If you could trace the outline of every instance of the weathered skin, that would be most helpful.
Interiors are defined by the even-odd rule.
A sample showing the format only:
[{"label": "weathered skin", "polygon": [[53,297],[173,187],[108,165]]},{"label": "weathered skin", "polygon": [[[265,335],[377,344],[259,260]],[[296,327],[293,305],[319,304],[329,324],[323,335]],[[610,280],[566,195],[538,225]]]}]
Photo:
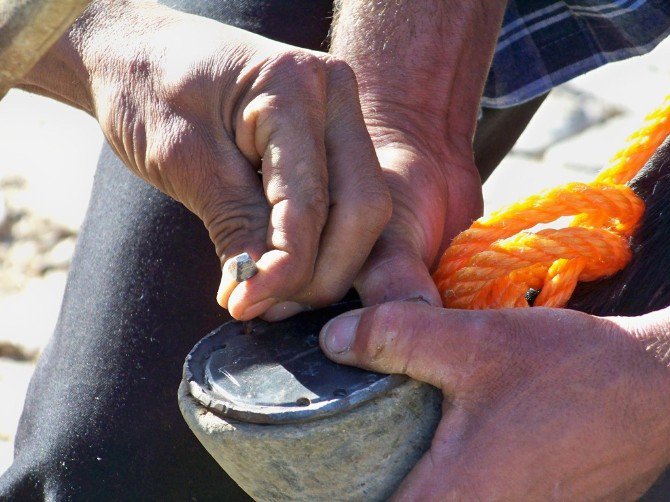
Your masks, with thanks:
[{"label": "weathered skin", "polygon": [[380,372],[403,373],[441,388],[450,399],[429,451],[404,480],[395,496],[400,500],[519,500],[562,500],[576,498],[583,500],[667,500],[670,485],[666,470],[670,462],[667,446],[670,442],[670,336],[670,289],[667,284],[668,256],[668,170],[670,166],[670,142],[666,142],[631,184],[646,203],[646,213],[632,240],[634,259],[622,272],[604,281],[581,285],[569,309],[532,308],[471,311],[433,308],[407,302],[395,302],[345,313],[327,325],[321,333],[321,345],[332,360]]},{"label": "weathered skin", "polygon": [[[631,183],[634,190],[646,202],[646,210],[639,227],[632,239],[633,258],[626,268],[614,276],[600,281],[579,284],[569,305],[570,308],[596,315],[616,315],[635,316],[661,309],[670,305],[670,283],[666,274],[670,269],[670,154],[670,140],[666,139],[664,143]],[[670,470],[666,470],[642,500],[658,500],[666,498],[670,492]]]}]

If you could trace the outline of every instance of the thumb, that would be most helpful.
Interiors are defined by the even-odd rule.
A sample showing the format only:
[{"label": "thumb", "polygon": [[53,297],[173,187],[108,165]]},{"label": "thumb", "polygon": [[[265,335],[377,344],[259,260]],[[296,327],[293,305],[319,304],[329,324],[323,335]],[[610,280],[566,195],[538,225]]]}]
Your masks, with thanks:
[{"label": "thumb", "polygon": [[379,239],[354,284],[362,300],[364,305],[373,305],[387,302],[414,299],[420,299],[433,306],[442,306],[441,298],[427,267],[419,254],[397,241],[393,245],[389,242],[391,234],[387,233]]},{"label": "thumb", "polygon": [[211,162],[215,167],[206,170],[202,181],[196,188],[193,203],[194,211],[203,222],[215,247],[216,252],[222,266],[222,275],[217,297],[218,303],[224,308],[228,309],[233,317],[242,318],[249,309],[242,295],[242,301],[229,301],[233,291],[246,283],[238,283],[233,275],[227,273],[227,262],[236,256],[247,252],[257,263],[267,250],[266,239],[270,209],[265,197],[261,181],[248,161],[236,150],[220,153],[216,162]]},{"label": "thumb", "polygon": [[431,307],[422,302],[408,302],[388,303],[369,308],[348,312],[328,322],[321,331],[321,346],[327,356],[336,362],[385,373],[401,373],[436,386],[450,394],[469,393],[474,390],[479,394],[490,384],[495,385],[514,352],[504,316],[497,311],[475,311],[451,310]]}]

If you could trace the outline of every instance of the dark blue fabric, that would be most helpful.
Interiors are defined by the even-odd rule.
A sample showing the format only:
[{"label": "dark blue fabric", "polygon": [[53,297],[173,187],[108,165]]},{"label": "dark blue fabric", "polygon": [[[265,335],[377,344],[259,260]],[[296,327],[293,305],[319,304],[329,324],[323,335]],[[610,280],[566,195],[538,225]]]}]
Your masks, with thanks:
[{"label": "dark blue fabric", "polygon": [[657,0],[566,0],[562,1],[542,0],[510,0],[507,8],[481,105],[485,107],[501,108],[519,104],[548,91],[553,87],[607,63],[643,54],[651,50],[670,33],[670,2]]},{"label": "dark blue fabric", "polygon": [[[176,402],[184,357],[201,337],[230,318],[216,303],[215,295],[220,277],[220,263],[202,222],[185,208],[132,174],[107,145],[101,155],[85,223],[79,236],[57,327],[37,366],[30,385],[16,439],[14,464],[0,478],[0,501],[180,501],[250,500],[203,448],[183,420]],[[242,0],[218,2],[199,0],[168,0],[167,5],[317,50],[323,47],[331,17],[331,0]]]}]

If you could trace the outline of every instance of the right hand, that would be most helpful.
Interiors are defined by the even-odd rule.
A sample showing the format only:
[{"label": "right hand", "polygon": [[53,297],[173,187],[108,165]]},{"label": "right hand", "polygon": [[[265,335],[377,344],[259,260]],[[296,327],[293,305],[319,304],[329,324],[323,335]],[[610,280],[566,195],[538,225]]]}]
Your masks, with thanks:
[{"label": "right hand", "polygon": [[261,315],[270,320],[285,318],[303,309],[326,305],[344,296],[391,215],[390,198],[362,116],[354,74],[345,63],[327,55],[298,49],[215,22],[154,5],[143,5],[141,9],[112,23],[93,23],[83,36],[82,59],[89,74],[92,107],[111,146],[132,171],[184,205],[204,221],[222,264],[245,250],[257,261],[259,272],[252,280],[238,284],[224,272],[217,300],[236,318],[244,320]]},{"label": "right hand", "polygon": [[442,419],[428,450],[401,484],[393,500],[635,500],[643,494],[670,462],[667,446],[670,442],[670,372],[668,366],[670,309],[632,318],[601,318],[566,309],[539,308],[497,309],[475,311],[434,308],[422,302],[394,302],[348,312],[330,321],[321,332],[321,345],[325,353],[336,362],[384,373],[402,373],[440,388],[445,397]]}]

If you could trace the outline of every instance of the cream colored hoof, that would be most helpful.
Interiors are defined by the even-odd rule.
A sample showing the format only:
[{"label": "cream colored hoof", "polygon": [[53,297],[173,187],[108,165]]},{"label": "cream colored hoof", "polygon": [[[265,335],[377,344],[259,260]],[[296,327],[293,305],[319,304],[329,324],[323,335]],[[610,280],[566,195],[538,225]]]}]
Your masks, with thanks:
[{"label": "cream colored hoof", "polygon": [[186,382],[182,382],[179,389],[179,406],[186,421],[198,439],[224,470],[255,500],[382,500],[388,498],[428,447],[440,417],[441,393],[433,387],[409,380],[387,394],[346,412],[307,423],[271,425],[246,423],[225,419],[208,410],[191,396]]},{"label": "cream colored hoof", "polygon": [[383,375],[336,364],[326,359],[318,346],[318,331],[328,319],[351,308],[352,304],[343,304],[323,310],[300,315],[286,321],[270,324],[259,321],[245,325],[234,322],[223,325],[199,342],[187,357],[179,393],[179,405],[186,422],[202,444],[228,474],[248,493],[257,500],[381,500],[390,496],[429,446],[441,414],[442,393],[434,387],[395,375]]}]

